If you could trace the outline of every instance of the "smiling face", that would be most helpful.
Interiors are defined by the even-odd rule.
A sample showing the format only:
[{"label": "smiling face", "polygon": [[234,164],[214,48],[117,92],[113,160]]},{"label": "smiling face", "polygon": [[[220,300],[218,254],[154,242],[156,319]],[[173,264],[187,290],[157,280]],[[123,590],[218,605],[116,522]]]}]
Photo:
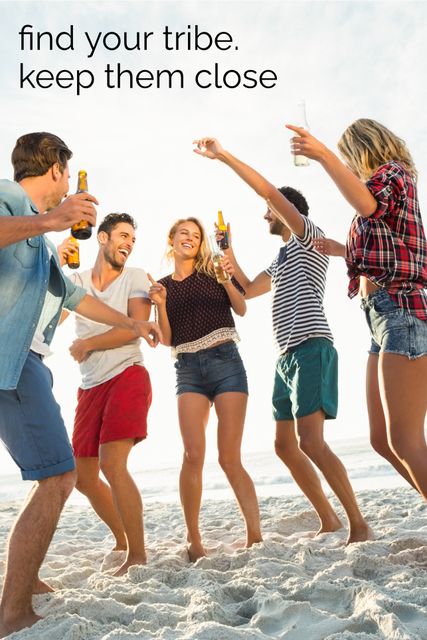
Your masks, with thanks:
[{"label": "smiling face", "polygon": [[184,221],[178,225],[173,236],[169,240],[173,253],[175,259],[179,258],[184,259],[196,259],[202,242],[202,234],[201,230],[197,224],[191,221]]},{"label": "smiling face", "polygon": [[118,224],[108,233],[102,230],[98,236],[103,256],[106,262],[116,269],[123,269],[128,258],[133,249],[135,241],[135,231],[131,224],[123,222]]}]

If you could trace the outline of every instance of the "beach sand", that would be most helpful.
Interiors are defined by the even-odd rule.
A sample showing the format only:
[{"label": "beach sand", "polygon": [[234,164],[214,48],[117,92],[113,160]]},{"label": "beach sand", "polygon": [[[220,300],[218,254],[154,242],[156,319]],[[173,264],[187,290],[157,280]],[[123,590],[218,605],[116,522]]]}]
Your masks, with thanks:
[{"label": "beach sand", "polygon": [[[402,488],[359,492],[360,505],[375,532],[375,541],[345,546],[346,531],[313,537],[318,525],[316,517],[303,497],[261,498],[260,503],[265,541],[248,550],[243,548],[243,525],[237,508],[233,501],[205,501],[200,519],[209,556],[192,565],[187,561],[183,521],[179,504],[158,502],[145,505],[145,522],[149,564],[132,568],[125,578],[113,578],[108,572],[123,559],[122,552],[109,552],[113,540],[90,508],[71,504],[65,510],[40,575],[56,589],[55,594],[34,596],[34,608],[44,619],[33,627],[11,635],[10,640],[117,640],[141,638],[201,640],[223,640],[285,638],[289,640],[427,640],[427,504],[412,490]],[[3,542],[19,506],[18,502],[3,503],[0,515],[0,531]],[[0,571],[4,572],[4,552],[2,548]]]}]

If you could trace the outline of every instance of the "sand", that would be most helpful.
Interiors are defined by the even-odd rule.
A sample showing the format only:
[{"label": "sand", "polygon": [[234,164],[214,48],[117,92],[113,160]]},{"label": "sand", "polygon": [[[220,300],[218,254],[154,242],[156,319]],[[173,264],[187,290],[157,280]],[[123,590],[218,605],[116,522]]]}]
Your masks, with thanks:
[{"label": "sand", "polygon": [[[105,527],[88,507],[73,505],[66,507],[40,575],[56,589],[54,594],[34,596],[34,608],[45,619],[33,627],[11,635],[10,640],[119,640],[135,638],[218,640],[285,638],[289,640],[406,640],[427,639],[427,504],[411,489],[363,491],[358,494],[362,509],[375,532],[375,541],[345,546],[346,531],[313,537],[317,526],[316,516],[302,497],[262,498],[260,502],[265,540],[248,551],[243,548],[243,526],[233,500],[205,502],[202,513],[202,528],[209,556],[192,565],[188,564],[184,541],[184,529],[180,506],[176,503],[154,503],[146,505],[145,520],[149,564],[132,568],[126,577],[114,578],[109,573],[123,558],[121,552],[110,552],[112,541]],[[3,505],[0,514],[0,533],[4,541],[19,503],[10,502]],[[0,568],[4,571],[4,548]]]}]

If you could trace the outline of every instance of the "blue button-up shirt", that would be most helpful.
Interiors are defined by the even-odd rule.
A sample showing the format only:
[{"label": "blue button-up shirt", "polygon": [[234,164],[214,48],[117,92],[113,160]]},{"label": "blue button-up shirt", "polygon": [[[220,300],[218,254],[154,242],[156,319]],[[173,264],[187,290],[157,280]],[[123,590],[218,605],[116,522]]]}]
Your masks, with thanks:
[{"label": "blue button-up shirt", "polygon": [[[34,335],[43,306],[50,281],[56,283],[51,292],[60,302],[55,315],[44,333],[46,343],[50,344],[59,321],[62,307],[72,311],[76,308],[86,293],[85,289],[76,285],[63,274],[55,247],[43,234],[10,245],[0,249],[0,389],[12,389],[16,387]],[[18,183],[6,180],[0,180],[0,216],[28,216],[38,214],[38,210]],[[52,252],[52,260],[49,260],[48,244]]]}]

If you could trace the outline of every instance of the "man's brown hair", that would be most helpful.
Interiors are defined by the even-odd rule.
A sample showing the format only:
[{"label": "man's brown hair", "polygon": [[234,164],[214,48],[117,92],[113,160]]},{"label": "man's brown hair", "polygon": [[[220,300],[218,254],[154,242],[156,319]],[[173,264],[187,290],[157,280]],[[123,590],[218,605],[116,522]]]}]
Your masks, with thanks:
[{"label": "man's brown hair", "polygon": [[52,134],[44,132],[36,132],[23,135],[17,141],[11,157],[12,163],[14,170],[14,180],[18,182],[28,177],[42,176],[56,163],[58,163],[62,173],[67,165],[68,160],[72,157],[72,153],[65,143],[58,137]]}]

